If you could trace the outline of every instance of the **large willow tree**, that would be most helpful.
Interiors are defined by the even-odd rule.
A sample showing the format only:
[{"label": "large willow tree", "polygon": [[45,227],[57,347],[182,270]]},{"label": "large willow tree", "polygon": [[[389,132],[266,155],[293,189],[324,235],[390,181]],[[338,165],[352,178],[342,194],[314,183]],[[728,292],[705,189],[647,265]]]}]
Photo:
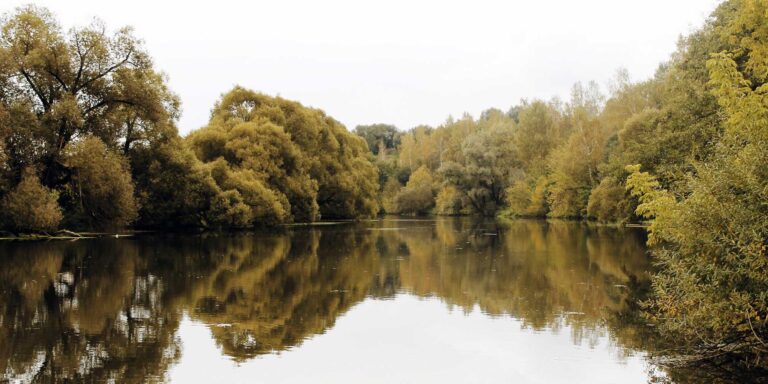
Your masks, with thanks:
[{"label": "large willow tree", "polygon": [[4,148],[11,160],[11,169],[17,177],[25,166],[38,164],[42,165],[43,183],[49,186],[57,186],[67,178],[67,170],[63,163],[64,151],[68,144],[87,135],[96,136],[108,145],[127,152],[135,142],[150,140],[158,135],[178,113],[179,100],[167,89],[163,76],[156,71],[140,40],[133,36],[129,28],[123,28],[112,34],[108,34],[105,26],[98,22],[83,28],[74,28],[65,33],[49,11],[31,6],[19,9],[4,21],[0,33],[0,114],[3,118]]},{"label": "large willow tree", "polygon": [[[138,145],[148,144],[168,135],[177,135],[171,121],[178,116],[179,100],[166,86],[164,76],[155,69],[140,40],[133,36],[129,28],[123,28],[112,34],[98,21],[88,26],[64,31],[48,10],[27,5],[4,17],[0,26],[0,153],[0,194],[13,190],[28,168],[38,175],[43,186],[62,192],[60,200],[66,213],[78,211],[77,215],[65,215],[65,224],[77,225],[87,222],[98,222],[104,225],[123,225],[136,214],[136,206],[131,200],[122,205],[128,211],[110,212],[89,209],[82,201],[99,194],[89,190],[93,188],[122,189],[111,194],[134,200],[129,166],[122,166],[109,168]],[[100,140],[111,154],[84,159],[87,167],[105,169],[104,176],[98,180],[87,180],[82,172],[78,173],[71,160],[79,141]],[[108,199],[90,206],[110,204]],[[100,165],[103,159],[115,160]]]},{"label": "large willow tree", "polygon": [[377,213],[378,176],[376,167],[370,162],[367,144],[363,139],[347,131],[345,127],[319,110],[305,107],[298,103],[277,97],[270,97],[237,86],[221,98],[214,107],[209,125],[189,135],[188,141],[198,158],[211,167],[214,179],[225,190],[230,191],[246,222],[259,223],[276,223],[290,221],[312,221],[320,218],[353,218],[368,217]]}]

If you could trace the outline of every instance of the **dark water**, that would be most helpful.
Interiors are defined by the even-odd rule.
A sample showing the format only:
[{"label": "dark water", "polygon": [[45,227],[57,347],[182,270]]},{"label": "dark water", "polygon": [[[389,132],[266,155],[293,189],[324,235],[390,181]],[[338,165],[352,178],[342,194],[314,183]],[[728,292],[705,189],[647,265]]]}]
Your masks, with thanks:
[{"label": "dark water", "polygon": [[478,383],[644,383],[654,376],[666,376],[646,360],[650,340],[633,304],[647,290],[650,267],[643,230],[590,227],[580,223],[529,221],[493,222],[451,218],[432,220],[395,220],[301,228],[270,234],[184,235],[60,242],[0,244],[0,377],[9,382],[222,382],[420,383],[429,382]]}]

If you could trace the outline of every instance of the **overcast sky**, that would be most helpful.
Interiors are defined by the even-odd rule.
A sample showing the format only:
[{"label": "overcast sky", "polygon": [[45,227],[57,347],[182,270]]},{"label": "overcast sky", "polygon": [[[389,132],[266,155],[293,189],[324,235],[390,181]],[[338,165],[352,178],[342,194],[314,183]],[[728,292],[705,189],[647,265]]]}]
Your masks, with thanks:
[{"label": "overcast sky", "polygon": [[[678,37],[700,26],[719,0],[663,0],[627,1],[617,0],[497,1],[395,0],[379,1],[347,0],[168,1],[42,0],[33,2],[47,7],[55,13],[65,28],[89,23],[95,16],[104,20],[110,29],[131,24],[154,58],[157,68],[168,74],[171,88],[181,97],[184,111],[179,124],[182,134],[206,124],[214,100],[237,84],[272,95],[279,95],[325,111],[352,129],[356,124],[391,123],[404,130],[419,124],[438,125],[449,115],[476,114],[492,106],[506,110],[522,98],[566,97],[573,82],[595,80],[604,86],[619,67],[627,68],[633,79],[647,79],[675,48]],[[0,9],[4,13],[30,1],[0,0]]]}]

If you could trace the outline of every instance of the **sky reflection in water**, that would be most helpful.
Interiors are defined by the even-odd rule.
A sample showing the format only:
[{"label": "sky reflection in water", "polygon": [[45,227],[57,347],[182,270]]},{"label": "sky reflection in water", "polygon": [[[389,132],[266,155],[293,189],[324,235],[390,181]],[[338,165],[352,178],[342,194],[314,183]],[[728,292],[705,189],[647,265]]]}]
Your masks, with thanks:
[{"label": "sky reflection in water", "polygon": [[282,233],[145,237],[123,240],[108,239],[70,243],[0,243],[0,363],[0,375],[9,380],[141,382],[148,378],[177,382],[438,382],[511,382],[534,383],[573,382],[646,383],[649,373],[643,350],[652,347],[633,304],[647,288],[650,267],[641,230],[593,227],[567,222],[518,221],[502,222],[447,218],[435,220],[394,220],[293,229]]}]

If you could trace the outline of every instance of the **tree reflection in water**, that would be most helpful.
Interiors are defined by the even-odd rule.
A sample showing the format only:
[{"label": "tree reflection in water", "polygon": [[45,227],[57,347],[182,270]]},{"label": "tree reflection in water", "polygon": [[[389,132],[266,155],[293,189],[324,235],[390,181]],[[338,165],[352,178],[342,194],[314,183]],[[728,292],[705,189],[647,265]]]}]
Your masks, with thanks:
[{"label": "tree reflection in water", "polygon": [[180,343],[176,335],[183,313],[208,325],[222,352],[238,361],[299,346],[303,340],[331,329],[338,317],[367,297],[390,298],[399,293],[437,297],[448,305],[467,312],[477,308],[491,316],[513,316],[526,327],[556,331],[568,327],[574,343],[592,345],[607,334],[618,347],[617,352],[654,347],[648,331],[638,319],[636,303],[647,288],[650,268],[642,231],[590,226],[571,222],[516,221],[503,222],[448,218],[435,220],[391,220],[258,234],[217,234],[151,237],[122,240],[101,239],[68,243],[0,243],[0,373],[4,379],[43,382],[65,381],[120,382],[162,381],[170,366],[180,358]]}]

